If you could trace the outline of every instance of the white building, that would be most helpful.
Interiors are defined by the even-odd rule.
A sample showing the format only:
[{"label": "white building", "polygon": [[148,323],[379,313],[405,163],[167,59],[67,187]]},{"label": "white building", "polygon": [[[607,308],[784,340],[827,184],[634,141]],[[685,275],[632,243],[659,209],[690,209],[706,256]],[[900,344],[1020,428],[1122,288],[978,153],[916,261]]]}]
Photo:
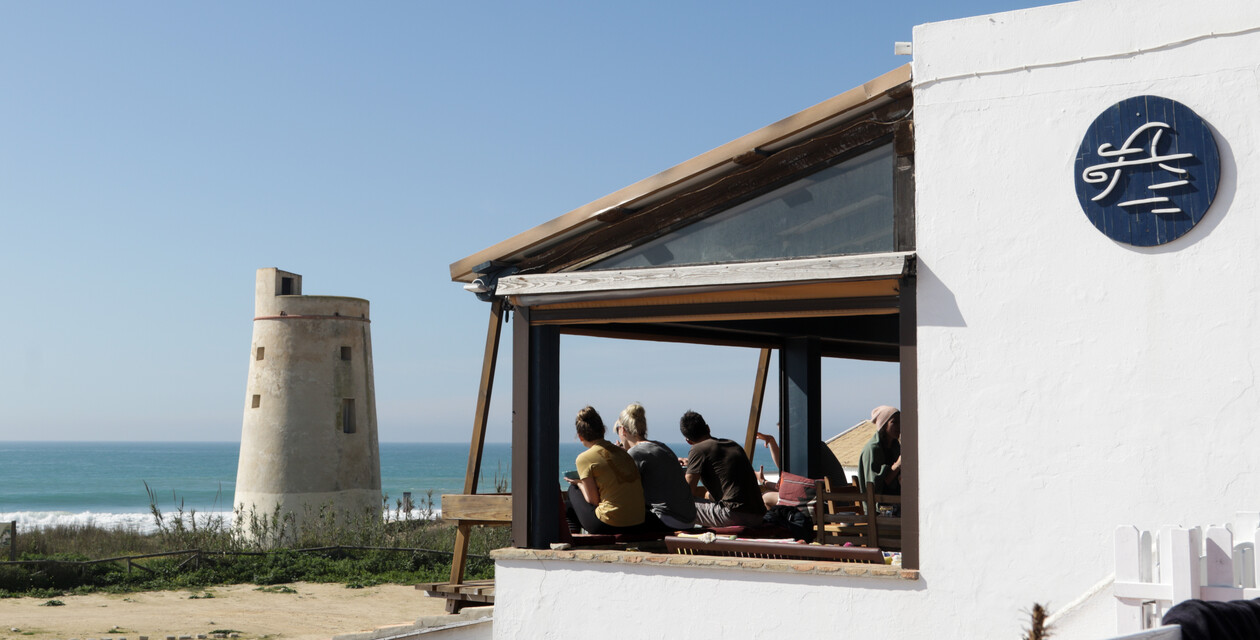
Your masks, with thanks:
[{"label": "white building", "polygon": [[[514,550],[497,552],[496,638],[718,637],[1016,638],[1032,603],[1049,603],[1062,639],[1114,636],[1112,535],[1116,525],[1219,524],[1260,497],[1257,370],[1260,353],[1260,198],[1249,193],[1260,179],[1260,4],[1249,0],[1086,0],[916,27],[912,64],[452,264],[453,279],[481,282],[515,307]],[[904,571],[879,572],[820,564],[771,570],[756,562],[694,563],[628,554],[551,552],[555,468],[557,344],[565,333],[780,349],[789,385],[781,401],[787,441],[817,442],[816,363],[819,357],[874,358],[901,362],[907,532]],[[788,467],[809,472],[813,453],[785,442]]]}]

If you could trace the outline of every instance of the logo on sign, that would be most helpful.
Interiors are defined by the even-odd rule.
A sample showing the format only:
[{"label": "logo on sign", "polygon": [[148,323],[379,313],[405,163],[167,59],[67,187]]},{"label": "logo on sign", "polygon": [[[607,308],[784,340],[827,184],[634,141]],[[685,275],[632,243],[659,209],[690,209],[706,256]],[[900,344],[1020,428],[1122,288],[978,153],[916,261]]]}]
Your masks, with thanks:
[{"label": "logo on sign", "polygon": [[1092,224],[1113,240],[1136,246],[1153,246],[1168,243],[1184,235],[1203,218],[1216,195],[1220,175],[1219,155],[1212,133],[1205,122],[1188,107],[1172,100],[1155,96],[1138,96],[1117,103],[1098,116],[1086,132],[1075,161],[1076,190],[1081,206]]}]

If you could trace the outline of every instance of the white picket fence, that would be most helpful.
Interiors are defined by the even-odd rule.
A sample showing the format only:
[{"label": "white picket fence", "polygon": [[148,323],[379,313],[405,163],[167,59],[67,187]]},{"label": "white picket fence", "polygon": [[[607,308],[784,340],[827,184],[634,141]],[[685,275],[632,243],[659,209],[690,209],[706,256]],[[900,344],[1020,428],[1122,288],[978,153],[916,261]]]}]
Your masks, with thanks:
[{"label": "white picket fence", "polygon": [[1256,582],[1258,557],[1255,549],[1260,527],[1260,512],[1239,512],[1233,524],[1208,527],[1205,535],[1201,528],[1163,527],[1156,536],[1132,526],[1118,526],[1115,535],[1116,578],[1113,589],[1117,604],[1118,632],[1124,634],[1156,627],[1169,607],[1189,599],[1225,601],[1260,597]]}]

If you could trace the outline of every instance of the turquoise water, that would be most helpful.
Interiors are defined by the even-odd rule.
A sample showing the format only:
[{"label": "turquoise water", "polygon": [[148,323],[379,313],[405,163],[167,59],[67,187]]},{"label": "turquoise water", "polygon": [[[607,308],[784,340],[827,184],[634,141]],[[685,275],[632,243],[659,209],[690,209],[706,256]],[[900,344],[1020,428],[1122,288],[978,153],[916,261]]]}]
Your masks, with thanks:
[{"label": "turquoise water", "polygon": [[[1,442],[0,447],[0,521],[16,520],[28,525],[94,522],[108,526],[137,526],[145,529],[150,523],[148,487],[154,491],[159,508],[168,513],[180,507],[202,513],[231,511],[240,443],[226,442],[193,443],[121,442]],[[390,497],[391,505],[409,491],[418,502],[432,489],[435,503],[441,494],[462,492],[469,445],[442,443],[381,443],[382,492]],[[484,448],[480,492],[492,491],[496,473],[506,480],[510,475],[510,444],[489,442]],[[576,456],[578,444],[562,445],[562,457],[570,447]]]},{"label": "turquoise water", "polygon": [[[157,506],[166,514],[182,508],[203,513],[231,514],[240,443],[228,442],[0,442],[0,521],[18,521],[20,526],[31,526],[93,522],[98,525],[136,527],[148,531],[153,525],[146,486],[154,492]],[[462,493],[468,454],[468,444],[436,443],[380,443],[382,490],[393,506],[407,491],[420,504],[431,489],[436,504],[442,493]],[[497,474],[506,484],[510,479],[511,447],[505,443],[486,443],[478,492],[492,492]],[[583,448],[577,441],[560,443],[557,488],[564,486],[560,478]],[[670,444],[679,455],[686,455],[686,447]]]}]

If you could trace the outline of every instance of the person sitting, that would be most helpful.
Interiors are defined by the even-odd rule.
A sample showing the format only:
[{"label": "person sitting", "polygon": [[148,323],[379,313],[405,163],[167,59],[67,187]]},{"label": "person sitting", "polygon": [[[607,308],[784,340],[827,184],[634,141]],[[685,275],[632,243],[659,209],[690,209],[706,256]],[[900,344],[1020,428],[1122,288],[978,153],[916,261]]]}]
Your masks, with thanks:
[{"label": "person sitting", "polygon": [[579,479],[565,478],[570,484],[567,517],[571,524],[578,524],[590,534],[617,534],[641,530],[645,519],[645,507],[643,489],[638,469],[634,461],[627,452],[604,439],[606,428],[595,408],[588,406],[578,412],[575,422],[577,437],[588,449],[577,456],[576,463]]},{"label": "person sitting", "polygon": [[[693,411],[687,411],[680,420],[680,430],[687,443],[691,446],[684,475],[696,500],[697,521],[704,527],[738,526],[755,526],[761,524],[766,508],[762,500],[756,475],[742,446],[730,440],[712,438],[709,426],[701,415]],[[710,498],[705,498],[706,488]]]},{"label": "person sitting", "polygon": [[[851,484],[842,465],[834,453],[825,443],[820,443],[819,458],[821,465],[820,476],[827,479],[830,487],[835,488]],[[768,508],[774,506],[778,503],[778,483],[766,481],[764,477],[764,465],[758,471],[758,479],[763,491],[763,500]],[[775,467],[782,471],[781,452],[774,435],[758,432],[754,436],[768,449]]]},{"label": "person sitting", "polygon": [[900,495],[901,491],[900,475],[901,471],[900,421],[900,413],[898,409],[886,405],[873,408],[871,420],[877,426],[877,431],[867,443],[861,453],[858,474],[859,487],[865,492],[868,483],[873,483],[875,494]]},{"label": "person sitting", "polygon": [[[637,403],[632,403],[622,411],[614,427],[619,439],[617,444],[625,448],[638,467],[643,487],[646,505],[650,513],[659,520],[663,529],[674,530],[693,528],[696,517],[696,511],[689,487],[674,452],[665,444],[647,439],[647,426],[644,407]],[[648,526],[654,525],[653,518],[648,518]]]}]

